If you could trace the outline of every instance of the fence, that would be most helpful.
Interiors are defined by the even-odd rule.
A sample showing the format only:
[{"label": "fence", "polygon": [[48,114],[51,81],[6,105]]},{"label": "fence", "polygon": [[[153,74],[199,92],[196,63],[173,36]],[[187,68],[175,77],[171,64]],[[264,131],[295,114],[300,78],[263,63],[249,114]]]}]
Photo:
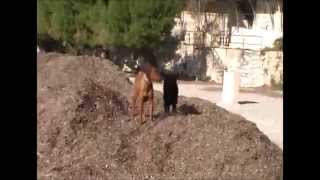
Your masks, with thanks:
[{"label": "fence", "polygon": [[[209,48],[216,47],[229,47],[233,48],[250,49],[261,50],[263,47],[263,36],[255,35],[247,35],[233,34],[232,33],[230,37],[226,31],[221,31],[218,33],[204,33],[204,35],[201,35],[201,32],[197,31],[186,31],[185,35],[184,44],[187,45],[196,45],[194,46],[202,45],[205,47],[211,47]],[[208,37],[207,35],[211,36],[210,37],[209,41],[203,38]]]}]

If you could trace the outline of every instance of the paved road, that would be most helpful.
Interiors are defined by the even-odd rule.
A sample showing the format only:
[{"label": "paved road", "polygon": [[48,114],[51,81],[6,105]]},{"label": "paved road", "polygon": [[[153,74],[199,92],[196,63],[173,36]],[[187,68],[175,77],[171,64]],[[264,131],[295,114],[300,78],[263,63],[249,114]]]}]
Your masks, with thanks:
[{"label": "paved road", "polygon": [[[209,83],[187,83],[179,82],[179,94],[188,97],[197,97],[203,99],[208,100],[234,113],[238,114],[255,123],[259,129],[263,132],[276,144],[283,150],[283,100],[282,96],[278,97],[272,97],[258,93],[248,93],[240,92],[239,99],[238,101],[244,101],[257,102],[255,103],[239,104],[231,107],[227,107],[220,103],[221,95],[221,87],[217,87],[217,85],[213,85]],[[162,92],[162,83],[154,83],[154,89]]]}]

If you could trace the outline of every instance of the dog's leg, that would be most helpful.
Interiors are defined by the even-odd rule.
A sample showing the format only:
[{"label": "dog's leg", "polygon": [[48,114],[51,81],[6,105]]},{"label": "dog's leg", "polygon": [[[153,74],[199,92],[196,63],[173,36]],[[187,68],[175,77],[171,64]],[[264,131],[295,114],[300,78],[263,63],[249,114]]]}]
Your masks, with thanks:
[{"label": "dog's leg", "polygon": [[169,113],[170,107],[164,103],[164,107],[165,113]]},{"label": "dog's leg", "polygon": [[140,100],[140,124],[143,124],[144,120],[143,122],[144,108],[144,103],[142,97]]},{"label": "dog's leg", "polygon": [[144,118],[144,122],[147,120],[148,114],[149,113],[148,108],[151,106],[147,104],[150,104],[148,102],[148,98],[146,102],[145,100],[144,107],[144,115],[143,113]]},{"label": "dog's leg", "polygon": [[152,96],[149,100],[150,104],[150,120],[153,121],[153,98]]},{"label": "dog's leg", "polygon": [[132,119],[134,119],[134,117],[136,114],[136,104],[137,96],[133,95],[132,98],[131,107],[132,111],[131,114],[132,112],[131,116],[132,114]]},{"label": "dog's leg", "polygon": [[164,110],[166,114],[169,113],[170,107],[167,103],[167,99],[166,101],[165,95],[163,99],[163,104]]},{"label": "dog's leg", "polygon": [[176,104],[172,104],[172,112],[175,113],[176,113]]}]

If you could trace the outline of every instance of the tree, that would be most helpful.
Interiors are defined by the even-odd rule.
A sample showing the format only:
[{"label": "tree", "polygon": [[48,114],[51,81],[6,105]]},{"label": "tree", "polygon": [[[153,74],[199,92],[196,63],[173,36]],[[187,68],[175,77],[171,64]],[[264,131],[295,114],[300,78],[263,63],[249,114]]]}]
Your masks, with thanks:
[{"label": "tree", "polygon": [[109,38],[108,36],[109,44],[116,46],[125,45],[124,37],[128,31],[129,29],[130,21],[130,17],[128,5],[128,0],[110,0],[108,7],[107,14],[107,22],[108,24],[107,29],[109,33]]},{"label": "tree", "polygon": [[54,39],[61,40],[65,42],[72,42],[72,38],[75,31],[74,20],[74,13],[73,4],[71,0],[65,0],[61,1],[51,1],[50,4],[51,15],[50,17],[51,27],[49,31],[49,33]]},{"label": "tree", "polygon": [[80,49],[86,45],[93,45],[106,43],[106,18],[107,0],[67,0],[61,1],[41,0],[37,0],[37,33],[38,43],[47,46],[52,46],[48,44],[57,43],[66,45],[70,50]]},{"label": "tree", "polygon": [[102,46],[106,45],[108,41],[107,36],[108,38],[107,27],[107,2],[109,1],[97,0],[97,2],[90,8],[88,12],[89,14],[89,19],[87,24],[90,28],[92,33],[91,44],[94,45],[102,45]]},{"label": "tree", "polygon": [[106,39],[107,35],[106,31],[107,27],[106,28],[107,6],[106,1],[100,0],[84,0],[80,1],[74,1],[74,8],[76,12],[75,19],[76,32],[74,38],[76,44],[88,44],[92,46],[97,45],[102,45],[106,44]]},{"label": "tree", "polygon": [[133,49],[135,53],[143,56],[147,58],[148,54],[153,54],[153,51],[159,47],[166,39],[170,34],[170,32],[174,24],[174,18],[180,11],[182,7],[182,1],[178,0],[110,0],[108,8],[108,14],[107,18],[109,38],[109,44],[117,46],[125,46]]},{"label": "tree", "polygon": [[38,38],[45,34],[58,41],[73,47],[81,47],[85,45],[96,46],[96,45],[118,47],[126,47],[134,50],[134,52],[151,51],[158,48],[161,44],[167,40],[174,23],[174,18],[181,9],[183,1],[179,0],[89,0],[65,0],[61,1],[41,0],[37,0],[38,8],[37,22]]},{"label": "tree", "polygon": [[48,6],[47,1],[42,0],[38,0],[37,3],[37,33],[40,34],[46,34],[48,31],[50,27],[50,23],[49,19],[50,15],[49,7]]}]

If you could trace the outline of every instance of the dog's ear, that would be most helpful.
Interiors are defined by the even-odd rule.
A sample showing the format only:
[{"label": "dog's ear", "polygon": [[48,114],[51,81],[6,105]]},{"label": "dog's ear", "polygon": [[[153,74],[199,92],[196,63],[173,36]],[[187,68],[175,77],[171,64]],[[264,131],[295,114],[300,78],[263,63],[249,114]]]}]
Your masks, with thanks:
[{"label": "dog's ear", "polygon": [[149,63],[145,63],[144,61],[144,63],[140,65],[140,67],[141,71],[149,75],[151,73],[152,67]]},{"label": "dog's ear", "polygon": [[165,77],[165,72],[162,70],[160,70],[159,74],[160,72],[160,76]]},{"label": "dog's ear", "polygon": [[165,80],[166,78],[166,73],[162,70],[158,73],[160,73],[160,76],[161,80]]}]

